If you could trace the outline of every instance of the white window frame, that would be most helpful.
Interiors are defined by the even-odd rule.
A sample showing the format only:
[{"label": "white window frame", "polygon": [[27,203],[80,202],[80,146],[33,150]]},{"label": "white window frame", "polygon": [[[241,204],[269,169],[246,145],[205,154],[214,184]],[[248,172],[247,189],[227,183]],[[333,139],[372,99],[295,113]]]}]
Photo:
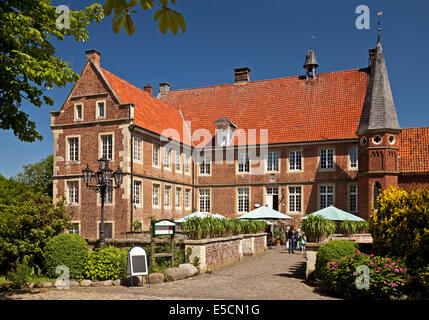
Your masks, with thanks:
[{"label": "white window frame", "polygon": [[[246,213],[250,211],[250,188],[248,187],[240,187],[238,188],[237,189],[237,212],[238,214],[242,214]],[[245,202],[246,200],[247,198],[247,203]]]},{"label": "white window frame", "polygon": [[[335,185],[333,184],[320,184],[318,187],[318,206],[319,210],[323,209],[330,206],[331,205],[335,205]],[[328,200],[330,195],[332,196],[332,203],[330,204],[328,204]],[[321,205],[322,199],[322,197],[326,197],[323,206]],[[332,192],[328,192],[329,189],[327,188],[332,188]],[[326,192],[322,192],[322,188],[326,188],[325,191]]]},{"label": "white window frame", "polygon": [[[349,184],[348,189],[348,198],[349,208],[349,212],[355,214],[359,212],[359,191],[358,184]],[[355,196],[355,206],[356,210],[352,210],[352,196]],[[352,191],[352,188],[356,187],[355,191]]]},{"label": "white window frame", "polygon": [[[152,207],[155,208],[160,208],[160,197],[161,191],[160,193],[161,187],[161,185],[159,184],[154,184],[156,183],[152,184]],[[155,203],[155,199],[156,201],[158,203]]]},{"label": "white window frame", "polygon": [[[280,152],[278,151],[269,151],[267,155],[266,164],[266,172],[280,172]],[[277,160],[277,170],[275,170],[275,164],[274,159],[276,158]],[[272,161],[271,162],[273,163],[270,163],[270,157],[271,153],[273,156],[271,156]],[[274,157],[275,153],[278,156]],[[270,170],[270,166],[271,164],[272,168]]]},{"label": "white window frame", "polygon": [[103,155],[103,137],[107,136],[111,136],[112,137],[111,142],[111,148],[112,158],[108,160],[113,161],[115,157],[115,138],[114,133],[110,132],[105,132],[107,133],[100,133],[99,136],[99,157],[100,159]]},{"label": "white window frame", "polygon": [[[288,170],[292,172],[302,172],[303,170],[303,160],[302,153],[303,155],[302,149],[295,149],[297,150],[293,150],[289,151],[288,164]],[[299,163],[297,163],[297,156],[299,153]]]},{"label": "white window frame", "polygon": [[[210,213],[211,207],[211,189],[199,189],[198,192],[199,197],[198,201],[199,211],[203,213]],[[208,195],[206,194],[204,194],[202,196],[202,190],[205,193],[208,191]],[[203,207],[201,206],[203,203]],[[208,209],[207,211],[207,207],[208,205]]]},{"label": "white window frame", "polygon": [[[80,144],[81,138],[80,140],[80,135],[74,135],[72,136],[66,136],[66,144],[67,148],[66,154],[66,158],[68,162],[76,163],[76,164],[80,163],[80,158],[81,154],[80,149]],[[72,160],[70,156],[71,147],[70,143],[70,139],[77,139],[77,160]]]},{"label": "white window frame", "polygon": [[[335,148],[331,147],[325,147],[319,149],[319,170],[322,171],[334,171],[335,169]],[[329,161],[330,153],[331,150],[332,152],[332,165],[330,168],[331,161]],[[321,167],[325,165],[325,168]],[[325,155],[322,154],[325,153]],[[325,158],[327,159],[322,159]]]},{"label": "white window frame", "polygon": [[[96,119],[105,119],[106,117],[106,113],[107,109],[106,100],[100,100],[96,101]],[[100,115],[100,111],[99,104],[102,103],[103,103],[103,110],[104,114],[102,115]]]},{"label": "white window frame", "polygon": [[[142,207],[143,203],[142,192],[143,185],[143,181],[142,180],[134,179],[133,182],[133,193],[132,197],[133,197],[132,201],[134,206],[137,207]],[[138,193],[136,186],[140,186],[138,188]],[[137,201],[138,199],[138,203]]]},{"label": "white window frame", "polygon": [[[164,208],[171,208],[172,206],[172,193],[171,195],[172,186],[170,185],[164,185],[164,193],[163,202]],[[168,203],[167,203],[166,199],[167,200],[168,199]],[[168,193],[167,191],[168,189]],[[168,198],[167,197],[168,194]]]},{"label": "white window frame", "polygon": [[133,139],[133,160],[134,162],[142,164],[143,162],[143,139],[140,137],[134,136]]},{"label": "white window frame", "polygon": [[[107,224],[111,224],[112,226],[112,238],[105,238],[108,239],[114,239],[115,237],[115,222],[112,220],[106,220],[108,221],[104,221],[105,226]],[[101,221],[97,220],[97,236],[99,236],[100,232],[100,227]]]},{"label": "white window frame", "polygon": [[183,188],[181,187],[176,187],[175,190],[175,208],[178,209],[182,209],[182,200]]},{"label": "white window frame", "polygon": [[185,187],[184,194],[184,205],[185,209],[190,209],[191,207],[191,191],[192,193],[191,189],[186,189]]},{"label": "white window frame", "polygon": [[[292,185],[287,187],[288,195],[288,212],[297,214],[298,213],[302,213],[303,209],[303,186],[299,185]],[[293,198],[293,204],[291,207],[291,201]],[[299,210],[296,210],[299,204]],[[295,190],[291,190],[292,187]],[[296,191],[299,189],[299,192]]]},{"label": "white window frame", "polygon": [[76,234],[80,235],[81,233],[81,222],[78,220],[73,220],[69,223],[72,225],[78,225],[78,230],[77,234],[76,232],[70,232],[71,229],[67,229],[67,233],[72,234]]},{"label": "white window frame", "polygon": [[[114,206],[115,202],[115,197],[114,190],[113,190],[110,192],[106,191],[105,203],[103,203],[107,206]],[[97,195],[97,206],[101,206],[101,193],[98,197]],[[114,180],[112,177],[111,181],[112,185],[114,184]],[[109,199],[109,197],[111,197],[110,202],[108,201]]]},{"label": "white window frame", "polygon": [[[74,104],[74,121],[79,122],[84,120],[84,103],[80,102]],[[81,116],[82,117],[78,118],[78,109],[79,105],[81,109]]]},{"label": "white window frame", "polygon": [[[78,179],[72,179],[68,180],[65,180],[65,187],[67,198],[67,204],[71,206],[80,206],[81,193],[80,180]],[[75,191],[74,190],[73,199],[74,197],[73,201],[70,201],[70,187],[69,183],[72,183],[77,186],[77,192]],[[77,195],[77,202],[75,202],[76,198]]]},{"label": "white window frame", "polygon": [[[349,166],[348,165],[349,170],[353,171],[357,171],[359,168],[359,150],[357,146],[354,146],[349,148],[348,156],[348,160]],[[356,150],[356,153],[355,166],[353,166],[354,162],[353,160],[352,162],[352,150]]]},{"label": "white window frame", "polygon": [[171,171],[172,169],[171,159],[172,157],[172,149],[168,149],[168,151],[164,146],[164,155],[163,160],[164,170]]},{"label": "white window frame", "polygon": [[238,153],[237,166],[237,173],[240,174],[250,174],[251,165],[250,162],[250,158],[248,153]]},{"label": "white window frame", "polygon": [[[159,144],[153,143],[152,146],[152,166],[158,168],[160,168],[160,164],[161,146]],[[157,162],[156,164],[154,163],[155,157],[156,154],[156,158]]]},{"label": "white window frame", "polygon": [[184,170],[185,174],[189,174],[190,176],[190,162],[191,156],[185,152],[184,153]]},{"label": "white window frame", "polygon": [[203,155],[205,156],[201,156],[199,166],[199,171],[198,171],[200,176],[211,176],[212,169],[211,166],[211,157],[208,155]]},{"label": "white window frame", "polygon": [[[179,172],[180,174],[182,172],[182,168],[181,153],[177,151],[175,151],[175,160],[174,162],[175,172]],[[179,169],[176,168],[179,167]]]}]

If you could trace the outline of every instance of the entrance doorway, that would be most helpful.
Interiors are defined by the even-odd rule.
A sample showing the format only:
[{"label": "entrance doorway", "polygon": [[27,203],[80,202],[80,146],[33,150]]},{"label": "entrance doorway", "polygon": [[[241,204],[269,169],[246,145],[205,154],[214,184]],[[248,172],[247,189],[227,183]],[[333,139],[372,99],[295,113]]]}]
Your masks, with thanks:
[{"label": "entrance doorway", "polygon": [[267,187],[266,189],[267,197],[266,195],[267,201],[267,206],[273,209],[274,210],[278,211],[279,200],[278,193],[278,188],[276,187]]}]

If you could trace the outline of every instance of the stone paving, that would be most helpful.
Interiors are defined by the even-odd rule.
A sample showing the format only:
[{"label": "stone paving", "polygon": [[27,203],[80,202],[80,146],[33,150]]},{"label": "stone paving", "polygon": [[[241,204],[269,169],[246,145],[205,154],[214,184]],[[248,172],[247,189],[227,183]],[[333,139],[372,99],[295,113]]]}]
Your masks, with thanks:
[{"label": "stone paving", "polygon": [[171,300],[180,299],[184,300],[197,299],[202,300],[206,299],[215,300],[219,299],[236,300],[326,300],[331,298],[319,294],[311,287],[304,284],[305,266],[305,256],[299,253],[293,254],[288,254],[284,247],[273,247],[273,249],[252,257],[244,257],[241,262],[219,268],[210,274],[202,274],[188,279],[154,285],[134,288],[111,286],[107,287],[91,287],[87,288],[77,287],[68,290],[48,289],[33,289],[31,293],[0,294],[0,299],[9,299],[70,300],[107,300],[138,300],[142,299],[161,300]]}]

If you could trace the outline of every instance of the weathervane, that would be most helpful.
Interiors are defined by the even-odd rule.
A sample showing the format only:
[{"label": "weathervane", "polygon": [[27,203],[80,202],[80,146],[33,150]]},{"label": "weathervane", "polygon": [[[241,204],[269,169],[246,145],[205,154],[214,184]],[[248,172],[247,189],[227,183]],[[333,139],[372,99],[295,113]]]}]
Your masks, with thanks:
[{"label": "weathervane", "polygon": [[310,48],[312,48],[312,40],[316,38],[316,36],[312,35],[311,34],[310,41]]},{"label": "weathervane", "polygon": [[382,11],[379,11],[377,14],[379,18],[378,19],[378,43],[380,43],[381,39],[381,20],[383,13]]}]

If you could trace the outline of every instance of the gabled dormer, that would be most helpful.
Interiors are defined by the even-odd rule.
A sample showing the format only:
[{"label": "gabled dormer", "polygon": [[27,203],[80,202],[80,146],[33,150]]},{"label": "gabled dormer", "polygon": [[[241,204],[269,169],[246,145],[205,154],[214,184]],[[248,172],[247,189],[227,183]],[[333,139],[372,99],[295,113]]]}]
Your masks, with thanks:
[{"label": "gabled dormer", "polygon": [[231,145],[232,140],[235,130],[238,127],[234,123],[226,118],[227,117],[222,116],[222,117],[215,121],[214,123],[216,127],[215,143],[215,147],[227,147]]}]

